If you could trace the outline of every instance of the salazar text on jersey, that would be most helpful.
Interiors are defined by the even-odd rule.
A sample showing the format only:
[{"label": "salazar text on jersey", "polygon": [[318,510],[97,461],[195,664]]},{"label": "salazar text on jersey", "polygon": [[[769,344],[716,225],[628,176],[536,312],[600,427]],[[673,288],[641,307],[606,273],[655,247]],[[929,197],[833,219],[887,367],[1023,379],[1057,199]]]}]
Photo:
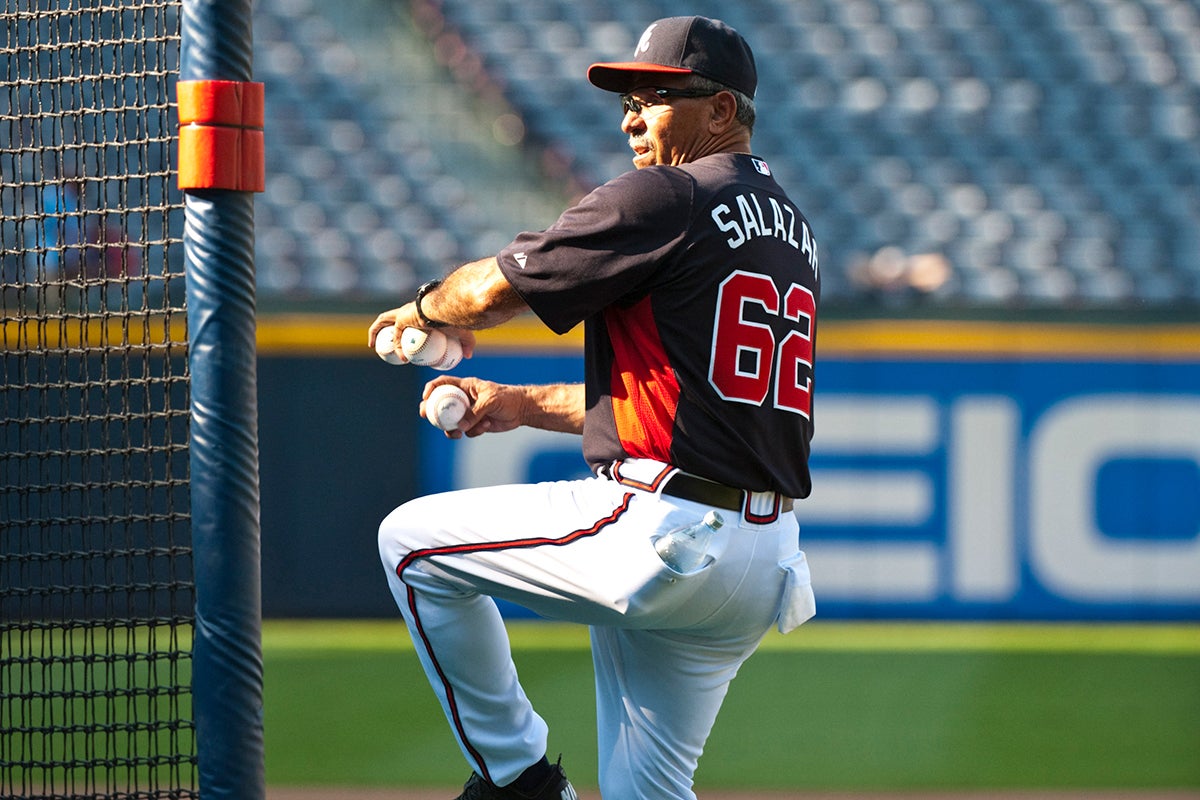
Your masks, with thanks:
[{"label": "salazar text on jersey", "polygon": [[[769,222],[763,209],[764,203],[760,201],[757,193],[750,191],[736,195],[737,213],[726,203],[717,204],[710,215],[720,231],[731,234],[726,241],[730,249],[736,249],[752,238],[763,236],[778,238],[808,256],[815,272],[819,269],[816,242],[804,220],[789,202],[782,202],[771,196],[766,197],[766,204],[772,214]],[[797,233],[797,221],[800,227]]]}]

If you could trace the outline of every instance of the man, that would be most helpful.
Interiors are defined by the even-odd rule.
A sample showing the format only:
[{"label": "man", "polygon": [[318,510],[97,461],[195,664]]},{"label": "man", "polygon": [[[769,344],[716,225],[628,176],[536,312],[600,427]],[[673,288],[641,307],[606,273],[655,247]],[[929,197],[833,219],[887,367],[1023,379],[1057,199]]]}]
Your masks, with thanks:
[{"label": "man", "polygon": [[[439,377],[425,387],[455,382],[474,403],[452,438],[502,432],[523,426],[582,434],[583,453],[596,477],[576,481],[482,488],[420,498],[398,507],[380,526],[380,550],[392,591],[417,645],[417,652],[473,773],[459,800],[575,798],[562,768],[546,759],[547,727],[521,690],[494,597],[514,601],[544,616],[590,624],[596,683],[601,792],[609,800],[693,798],[691,778],[732,676],[774,623],[786,632],[813,614],[813,599],[791,503],[808,495],[815,318],[819,290],[817,250],[808,224],[750,149],[756,74],[752,51],[738,33],[721,22],[698,17],[660,19],[643,33],[632,62],[592,65],[589,81],[620,96],[635,168],[587,195],[546,231],[522,233],[496,257],[470,263],[419,290],[413,302],[378,315],[368,339],[387,325],[438,327],[462,338],[466,356],[474,350],[473,330],[496,326],[529,309],[558,334],[585,324],[585,383],[515,387],[473,378]],[[657,534],[698,521],[714,509],[724,518],[701,567],[684,575],[665,565],[651,541]]]}]

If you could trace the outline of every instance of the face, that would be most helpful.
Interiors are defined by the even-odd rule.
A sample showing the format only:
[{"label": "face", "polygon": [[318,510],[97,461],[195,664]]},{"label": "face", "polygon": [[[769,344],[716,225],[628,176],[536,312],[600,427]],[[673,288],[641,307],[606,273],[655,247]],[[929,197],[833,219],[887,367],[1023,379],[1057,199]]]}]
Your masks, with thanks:
[{"label": "face", "polygon": [[621,128],[629,137],[629,143],[634,153],[633,164],[638,169],[658,165],[677,165],[695,160],[709,151],[710,135],[708,124],[710,117],[710,97],[661,97],[655,94],[654,88],[682,90],[686,85],[686,77],[647,76],[647,82],[628,93],[642,108],[625,112]]}]

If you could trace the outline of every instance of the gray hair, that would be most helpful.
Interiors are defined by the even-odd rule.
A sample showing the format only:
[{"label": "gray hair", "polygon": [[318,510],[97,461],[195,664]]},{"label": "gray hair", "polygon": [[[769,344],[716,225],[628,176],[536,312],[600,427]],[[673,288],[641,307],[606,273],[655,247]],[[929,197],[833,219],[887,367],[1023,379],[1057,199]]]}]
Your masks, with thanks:
[{"label": "gray hair", "polygon": [[710,92],[714,94],[724,91],[728,91],[735,97],[736,105],[736,120],[752,132],[756,119],[756,113],[753,99],[741,92],[723,84],[694,74],[689,87],[698,91]]}]

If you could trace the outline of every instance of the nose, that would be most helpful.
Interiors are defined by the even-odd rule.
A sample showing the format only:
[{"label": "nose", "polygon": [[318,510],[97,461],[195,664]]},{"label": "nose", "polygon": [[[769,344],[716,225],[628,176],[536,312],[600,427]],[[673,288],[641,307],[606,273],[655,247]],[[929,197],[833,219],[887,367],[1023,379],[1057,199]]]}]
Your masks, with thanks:
[{"label": "nose", "polygon": [[645,126],[640,114],[631,111],[627,111],[624,116],[621,125],[621,131],[627,134],[644,130]]}]

